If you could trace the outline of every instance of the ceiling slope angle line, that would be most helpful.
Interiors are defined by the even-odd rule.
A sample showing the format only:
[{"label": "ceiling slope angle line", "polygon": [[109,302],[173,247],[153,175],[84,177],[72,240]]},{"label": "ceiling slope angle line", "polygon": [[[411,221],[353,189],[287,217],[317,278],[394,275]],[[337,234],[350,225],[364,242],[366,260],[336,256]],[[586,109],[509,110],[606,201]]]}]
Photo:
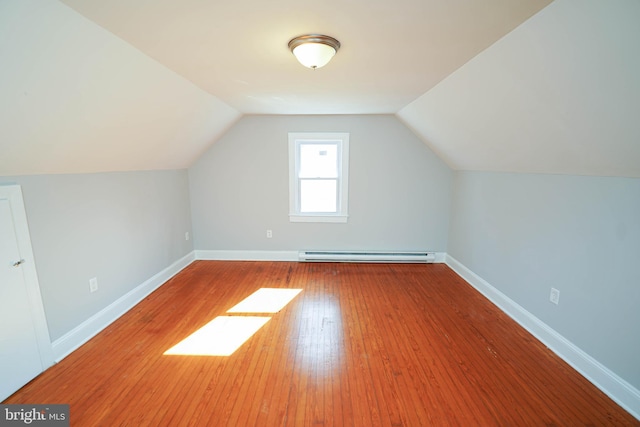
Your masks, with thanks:
[{"label": "ceiling slope angle line", "polygon": [[555,0],[554,2],[444,79],[429,91],[399,111],[396,115],[454,170],[586,176],[640,178],[640,128],[637,124],[637,113],[640,106],[640,50],[636,48],[640,35],[640,2]]}]

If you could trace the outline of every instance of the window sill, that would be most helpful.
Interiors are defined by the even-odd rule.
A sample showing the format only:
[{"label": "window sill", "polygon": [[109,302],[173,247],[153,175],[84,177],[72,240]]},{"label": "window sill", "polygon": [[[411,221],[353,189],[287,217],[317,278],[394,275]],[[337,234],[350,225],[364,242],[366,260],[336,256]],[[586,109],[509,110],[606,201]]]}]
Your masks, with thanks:
[{"label": "window sill", "polygon": [[290,222],[303,222],[326,223],[346,223],[349,215],[310,215],[290,214],[289,216]]}]

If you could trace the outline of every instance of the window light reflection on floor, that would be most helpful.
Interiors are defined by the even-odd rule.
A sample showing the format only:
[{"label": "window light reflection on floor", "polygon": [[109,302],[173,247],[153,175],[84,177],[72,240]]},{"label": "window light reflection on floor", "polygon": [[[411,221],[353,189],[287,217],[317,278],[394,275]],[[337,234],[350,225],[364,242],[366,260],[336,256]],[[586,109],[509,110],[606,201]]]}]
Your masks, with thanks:
[{"label": "window light reflection on floor", "polygon": [[260,288],[255,292],[232,308],[227,311],[227,313],[277,313],[302,291],[302,289],[274,288]]},{"label": "window light reflection on floor", "polygon": [[[260,316],[218,316],[175,346],[164,352],[164,355],[217,356],[228,356],[232,354],[264,325],[269,321],[272,317]],[[270,288],[261,288],[232,308],[226,313],[277,313],[302,291],[302,289]]]},{"label": "window light reflection on floor", "polygon": [[218,316],[210,322],[176,345],[163,354],[168,355],[214,356],[229,356],[264,325],[270,320],[270,317],[240,316]]}]

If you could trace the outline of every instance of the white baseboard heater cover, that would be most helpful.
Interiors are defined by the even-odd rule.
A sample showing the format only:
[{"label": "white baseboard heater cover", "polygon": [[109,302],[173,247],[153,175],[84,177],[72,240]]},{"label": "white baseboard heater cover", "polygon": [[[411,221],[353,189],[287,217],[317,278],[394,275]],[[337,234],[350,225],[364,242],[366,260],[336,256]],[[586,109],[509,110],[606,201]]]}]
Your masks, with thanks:
[{"label": "white baseboard heater cover", "polygon": [[435,252],[405,252],[395,251],[391,252],[373,251],[300,251],[298,254],[299,261],[310,262],[369,262],[392,263],[431,263],[435,262]]}]

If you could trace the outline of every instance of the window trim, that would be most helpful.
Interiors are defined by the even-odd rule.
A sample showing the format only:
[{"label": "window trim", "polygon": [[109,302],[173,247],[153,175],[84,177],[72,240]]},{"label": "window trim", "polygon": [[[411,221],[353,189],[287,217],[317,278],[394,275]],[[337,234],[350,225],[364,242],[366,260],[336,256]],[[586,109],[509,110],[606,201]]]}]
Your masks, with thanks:
[{"label": "window trim", "polygon": [[[339,132],[291,132],[288,134],[289,146],[289,222],[315,222],[338,223],[346,223],[348,218],[348,180],[349,158],[349,133]],[[299,149],[300,143],[311,143],[338,143],[339,162],[337,179],[339,196],[337,202],[338,208],[336,213],[300,213],[299,184],[298,170],[299,166]]]}]

